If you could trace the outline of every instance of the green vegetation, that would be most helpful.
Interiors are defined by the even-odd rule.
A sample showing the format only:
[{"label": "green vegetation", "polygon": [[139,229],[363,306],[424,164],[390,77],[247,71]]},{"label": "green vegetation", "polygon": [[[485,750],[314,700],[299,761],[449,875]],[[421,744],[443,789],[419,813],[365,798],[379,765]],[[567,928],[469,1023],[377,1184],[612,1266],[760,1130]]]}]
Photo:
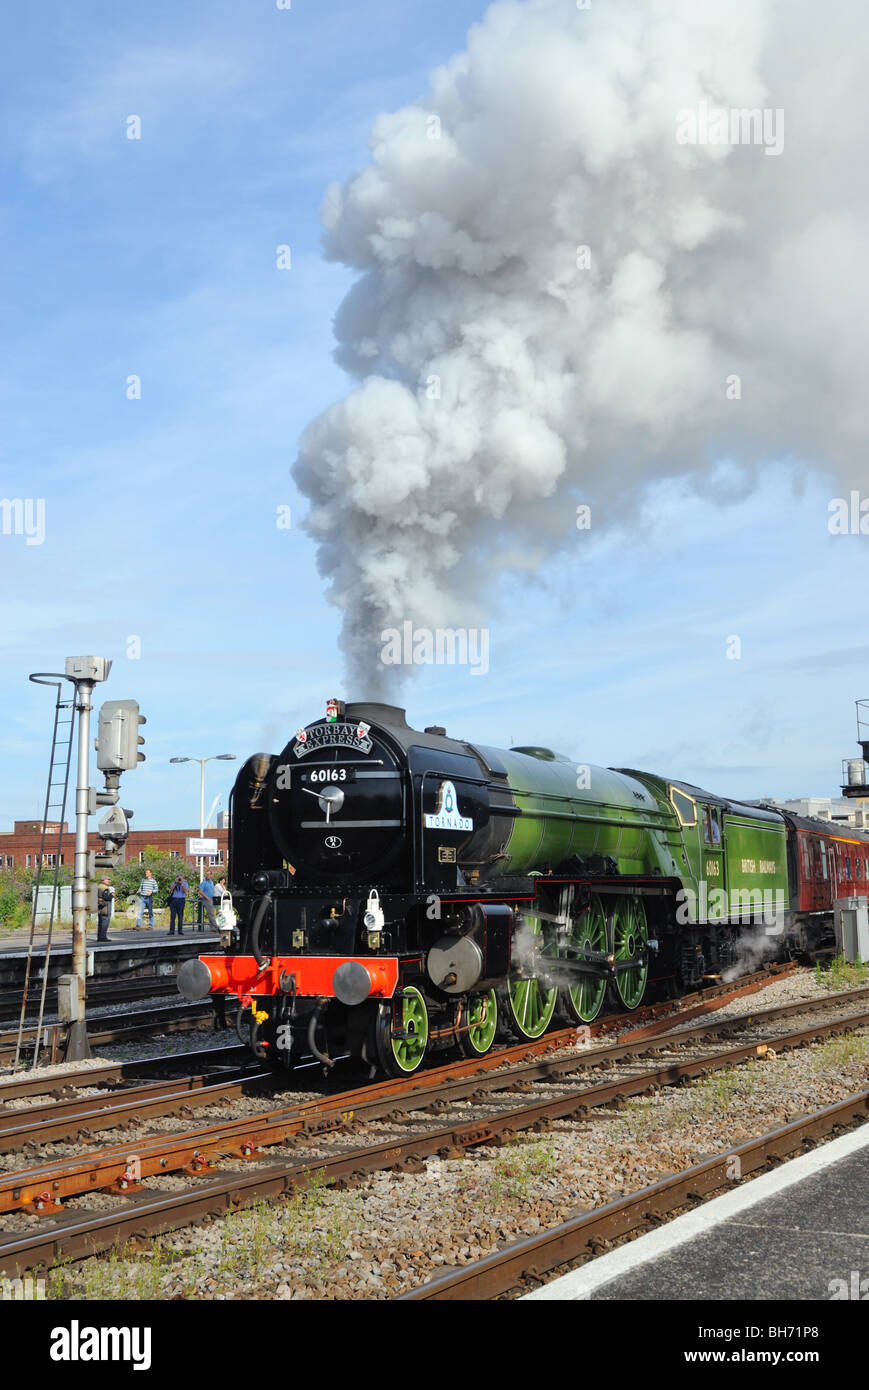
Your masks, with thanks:
[{"label": "green vegetation", "polygon": [[846,1033],[829,1039],[818,1049],[814,1059],[814,1068],[819,1071],[831,1069],[837,1071],[849,1064],[864,1062],[869,1056],[869,1038],[851,1033]]},{"label": "green vegetation", "polygon": [[490,1192],[497,1206],[503,1206],[523,1202],[531,1196],[533,1183],[554,1177],[559,1172],[559,1163],[553,1141],[527,1143],[519,1142],[510,1145],[497,1155],[491,1164]]},{"label": "green vegetation", "polygon": [[617,1158],[624,1143],[635,1143],[644,1142],[663,1127],[660,1105],[654,1100],[639,1098],[628,1100],[620,1112],[608,1111],[604,1113],[619,1117],[615,1120],[612,1136],[616,1146],[607,1152],[610,1159]]},{"label": "green vegetation", "polygon": [[[150,868],[158,886],[154,904],[155,908],[165,904],[176,876],[180,873],[187,881],[194,901],[198,884],[197,867],[181,859],[175,859],[151,846],[146,846],[141,864],[135,860],[120,866],[109,874],[116,896],[116,911],[120,911],[132,902],[138,905],[137,892],[146,870]],[[213,875],[226,872],[225,866],[220,866]]]},{"label": "green vegetation", "polygon": [[[197,866],[182,859],[176,859],[153,847],[145,847],[142,864],[135,859],[108,873],[116,894],[115,913],[123,913],[131,905],[138,906],[137,892],[146,868],[150,868],[158,884],[155,900],[155,910],[163,909],[176,876],[179,872],[187,879],[190,890],[188,897],[188,916],[195,901],[198,882]],[[32,890],[37,874],[36,868],[16,867],[0,870],[0,934],[29,926],[32,912]],[[68,886],[73,881],[73,866],[64,864],[60,867],[59,883]],[[226,864],[212,868],[213,878],[229,873]],[[45,870],[42,881],[44,887],[53,880],[53,870]]]},{"label": "green vegetation", "polygon": [[226,1215],[213,1228],[219,1239],[200,1250],[179,1248],[180,1232],[150,1239],[135,1253],[125,1246],[80,1262],[63,1261],[49,1271],[46,1292],[49,1299],[124,1299],[133,1301],[173,1297],[204,1298],[212,1292],[209,1281],[221,1292],[231,1292],[237,1285],[254,1284],[260,1294],[273,1293],[273,1285],[283,1282],[292,1283],[292,1272],[274,1270],[275,1262],[295,1265],[306,1281],[322,1278],[343,1259],[352,1235],[365,1227],[361,1199],[354,1193],[338,1192],[328,1184],[323,1170],[312,1175],[307,1186],[274,1203],[259,1202]]},{"label": "green vegetation", "polygon": [[124,1299],[130,1301],[156,1300],[164,1296],[162,1285],[164,1279],[183,1252],[172,1250],[167,1237],[153,1240],[139,1256],[131,1255],[122,1248],[110,1251],[103,1258],[94,1258],[75,1263],[66,1260],[49,1270],[46,1282],[46,1298],[54,1300],[82,1299],[89,1300]]},{"label": "green vegetation", "polygon": [[718,1115],[740,1102],[754,1087],[754,1079],[749,1071],[745,1069],[728,1068],[705,1077],[692,1086],[691,1093],[699,1104],[699,1108],[707,1114]]},{"label": "green vegetation", "polygon": [[841,990],[858,987],[869,979],[869,964],[858,961],[852,964],[841,954],[831,959],[828,970],[823,970],[819,961],[816,965],[815,972],[818,984],[829,990]]},{"label": "green vegetation", "polygon": [[[12,931],[30,925],[32,910],[32,889],[35,883],[37,874],[36,869],[19,866],[0,870],[0,933]],[[59,884],[64,885],[72,883],[72,866],[62,865],[60,871]],[[53,870],[43,875],[43,884],[50,883],[53,878]]]}]

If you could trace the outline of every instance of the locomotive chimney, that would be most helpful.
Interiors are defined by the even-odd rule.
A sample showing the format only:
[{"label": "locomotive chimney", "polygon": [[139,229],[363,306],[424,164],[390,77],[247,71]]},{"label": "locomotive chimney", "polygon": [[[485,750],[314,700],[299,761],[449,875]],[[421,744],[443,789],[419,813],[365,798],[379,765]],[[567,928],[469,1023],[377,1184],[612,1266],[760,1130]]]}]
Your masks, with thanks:
[{"label": "locomotive chimney", "polygon": [[404,708],[382,703],[368,702],[346,704],[346,718],[350,721],[362,720],[398,728],[409,728],[406,718],[406,712]]}]

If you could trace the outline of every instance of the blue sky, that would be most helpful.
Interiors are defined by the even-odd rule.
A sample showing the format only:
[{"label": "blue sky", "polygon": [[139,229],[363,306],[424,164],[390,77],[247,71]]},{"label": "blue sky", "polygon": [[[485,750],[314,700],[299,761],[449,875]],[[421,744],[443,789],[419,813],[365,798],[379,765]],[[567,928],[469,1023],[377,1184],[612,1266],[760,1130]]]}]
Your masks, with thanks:
[{"label": "blue sky", "polygon": [[[62,669],[64,655],[94,651],[116,661],[101,698],[138,698],[148,721],[145,765],[126,778],[123,799],[140,827],[195,823],[199,777],[169,757],[278,750],[299,724],[318,716],[327,695],[366,696],[343,687],[338,614],[326,602],[290,473],[301,429],[348,385],[332,358],[332,318],[353,277],[321,259],[318,208],[326,188],[367,162],[366,135],[375,116],[423,93],[429,71],[462,46],[467,27],[484,12],[482,1],[294,0],[291,12],[262,0],[121,7],[106,3],[8,8],[1,23],[5,74],[1,90],[2,497],[45,498],[46,541],[30,548],[20,536],[0,536],[3,593],[0,829],[42,810],[50,724],[49,694],[27,683],[29,671]],[[504,580],[491,624],[491,672],[485,679],[456,668],[426,668],[405,692],[410,719],[490,744],[547,742],[585,762],[644,766],[742,796],[836,793],[841,758],[854,752],[853,700],[869,694],[864,614],[869,540],[827,533],[830,484],[809,462],[766,468],[761,485],[734,502],[691,496],[681,482],[660,486],[648,501],[643,526],[602,536],[578,532],[538,575]],[[209,770],[207,801],[230,786],[223,764]],[[280,244],[292,247],[292,270],[275,268]],[[280,504],[293,508],[289,532],[274,525]],[[141,116],[142,139],[126,139],[128,116]],[[725,641],[739,635],[743,656],[728,660]],[[126,381],[141,377],[141,400],[127,400]],[[139,660],[125,655],[131,635],[142,641]]]}]

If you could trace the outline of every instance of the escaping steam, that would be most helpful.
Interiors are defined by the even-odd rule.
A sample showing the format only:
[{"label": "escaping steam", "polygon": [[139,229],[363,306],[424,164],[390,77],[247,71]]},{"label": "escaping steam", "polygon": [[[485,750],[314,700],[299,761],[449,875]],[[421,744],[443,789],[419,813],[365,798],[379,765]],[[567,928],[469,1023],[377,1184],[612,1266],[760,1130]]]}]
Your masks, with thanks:
[{"label": "escaping steam", "polygon": [[731,964],[721,972],[722,982],[728,983],[746,974],[752,973],[775,958],[780,945],[783,928],[783,908],[780,908],[781,917],[770,913],[770,925],[744,929],[734,944],[734,957]]},{"label": "escaping steam", "polygon": [[[351,684],[371,695],[384,693],[381,631],[407,620],[433,628],[475,621],[472,601],[503,568],[536,567],[568,538],[576,502],[592,503],[595,528],[626,521],[653,479],[689,473],[700,487],[714,462],[725,456],[751,466],[790,456],[835,469],[854,486],[863,475],[869,272],[863,236],[869,193],[863,146],[863,73],[869,12],[854,0],[838,0],[821,10],[808,0],[601,0],[582,10],[571,0],[497,0],[469,33],[466,51],[435,72],[427,99],[375,120],[369,166],[325,197],[326,254],[361,272],[336,316],[337,358],[359,384],[306,428],[294,474],[311,505],[307,525],[319,544],[319,566],[344,614],[343,641]],[[776,143],[684,143],[676,138],[681,112],[761,108],[779,120]]]}]

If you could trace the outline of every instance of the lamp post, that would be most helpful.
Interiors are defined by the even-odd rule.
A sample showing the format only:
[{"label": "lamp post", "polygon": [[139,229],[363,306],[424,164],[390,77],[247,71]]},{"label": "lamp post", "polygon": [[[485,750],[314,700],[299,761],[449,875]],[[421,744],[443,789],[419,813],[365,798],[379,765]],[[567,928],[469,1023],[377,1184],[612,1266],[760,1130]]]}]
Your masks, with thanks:
[{"label": "lamp post", "polygon": [[[181,757],[170,757],[170,763],[198,762],[200,766],[200,838],[204,838],[205,763],[214,760],[236,760],[236,755],[223,754],[221,755],[213,755],[209,758]],[[199,878],[201,883],[204,873],[204,856],[200,855],[197,859]]]}]

